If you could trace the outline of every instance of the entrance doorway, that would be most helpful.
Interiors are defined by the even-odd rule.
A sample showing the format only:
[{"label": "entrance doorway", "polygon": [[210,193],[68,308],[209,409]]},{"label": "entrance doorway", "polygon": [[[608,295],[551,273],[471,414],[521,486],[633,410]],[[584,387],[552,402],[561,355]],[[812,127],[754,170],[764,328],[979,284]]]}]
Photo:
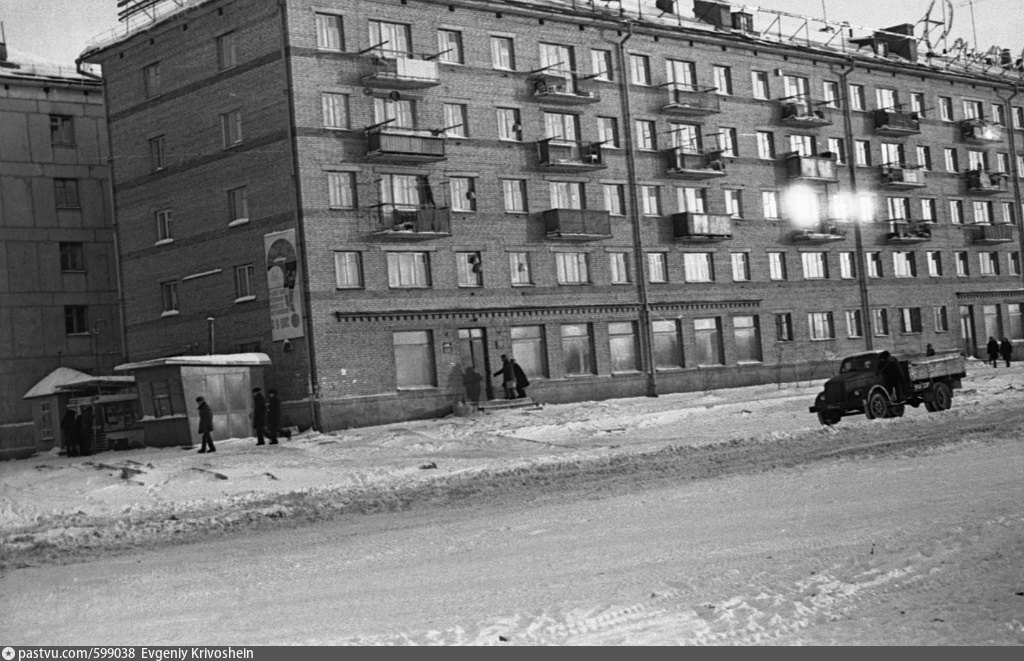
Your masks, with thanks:
[{"label": "entrance doorway", "polygon": [[977,357],[977,352],[973,311],[973,306],[967,305],[959,305],[960,326],[960,330],[964,351],[967,356]]},{"label": "entrance doorway", "polygon": [[460,366],[462,372],[463,386],[467,401],[476,402],[489,400],[493,398],[493,391],[487,353],[486,331],[482,328],[458,329],[458,351]]}]

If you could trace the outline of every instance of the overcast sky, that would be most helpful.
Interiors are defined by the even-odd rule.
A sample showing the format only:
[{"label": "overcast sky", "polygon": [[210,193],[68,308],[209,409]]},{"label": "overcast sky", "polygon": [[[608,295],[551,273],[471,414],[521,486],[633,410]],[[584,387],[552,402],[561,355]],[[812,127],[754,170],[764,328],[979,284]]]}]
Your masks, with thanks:
[{"label": "overcast sky", "polygon": [[[14,51],[33,54],[59,63],[71,63],[91,39],[117,26],[117,0],[0,0],[0,20],[4,24],[7,42]],[[817,17],[827,16],[830,21],[848,21],[851,25],[868,28],[883,28],[902,23],[916,23],[923,18],[932,0],[746,0],[748,5]],[[974,44],[973,33],[976,28],[978,50],[985,50],[994,45],[1010,48],[1017,57],[1024,48],[1024,0],[973,0],[974,25],[972,30],[971,6],[968,0],[951,0],[954,7],[953,29],[949,40],[961,37]],[[690,0],[679,0],[678,5],[685,15],[692,15]],[[932,17],[942,17],[941,6],[945,0],[935,0],[936,9]],[[642,0],[646,8],[653,11],[654,0]],[[743,0],[735,0],[734,4],[743,4]]]}]

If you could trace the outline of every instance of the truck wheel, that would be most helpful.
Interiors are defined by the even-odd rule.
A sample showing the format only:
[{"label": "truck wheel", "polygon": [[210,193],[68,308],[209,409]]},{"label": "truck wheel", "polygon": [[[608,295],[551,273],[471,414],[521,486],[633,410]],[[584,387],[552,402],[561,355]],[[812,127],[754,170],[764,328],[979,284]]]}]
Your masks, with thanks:
[{"label": "truck wheel", "polygon": [[934,385],[934,402],[937,410],[947,410],[951,408],[952,402],[952,392],[949,386],[945,383],[940,382]]},{"label": "truck wheel", "polygon": [[834,425],[840,421],[841,416],[837,414],[828,414],[822,411],[818,411],[817,416],[821,425],[830,426]]},{"label": "truck wheel", "polygon": [[865,408],[865,414],[868,419],[872,419],[888,417],[889,405],[888,399],[884,393],[879,390],[876,390],[869,395]]},{"label": "truck wheel", "polygon": [[926,410],[929,412],[935,412],[939,410],[935,403],[933,402],[926,401],[925,404]]}]

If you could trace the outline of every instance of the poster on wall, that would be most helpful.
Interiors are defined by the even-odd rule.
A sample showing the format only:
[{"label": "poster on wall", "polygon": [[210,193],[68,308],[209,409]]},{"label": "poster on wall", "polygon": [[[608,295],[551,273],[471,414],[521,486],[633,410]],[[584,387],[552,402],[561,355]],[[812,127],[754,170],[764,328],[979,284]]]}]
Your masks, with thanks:
[{"label": "poster on wall", "polygon": [[300,274],[295,239],[295,229],[265,234],[265,248],[270,311],[273,341],[303,337],[302,304]]}]

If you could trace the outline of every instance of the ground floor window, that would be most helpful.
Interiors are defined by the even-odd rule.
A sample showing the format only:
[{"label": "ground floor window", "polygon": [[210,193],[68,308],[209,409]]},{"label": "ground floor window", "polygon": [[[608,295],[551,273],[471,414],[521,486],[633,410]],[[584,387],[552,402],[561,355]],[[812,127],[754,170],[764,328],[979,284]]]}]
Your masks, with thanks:
[{"label": "ground floor window", "polygon": [[655,367],[661,369],[670,369],[682,367],[683,363],[678,320],[659,320],[652,322],[653,343]]},{"label": "ground floor window", "polygon": [[758,318],[755,314],[733,317],[734,339],[737,362],[762,362],[761,343]]},{"label": "ground floor window", "polygon": [[934,323],[935,331],[940,332],[947,332],[949,329],[947,311],[945,306],[935,306],[933,310]]},{"label": "ground floor window", "polygon": [[900,308],[901,318],[901,333],[918,333],[922,332],[922,326],[920,308]]},{"label": "ground floor window", "polygon": [[835,339],[835,334],[833,317],[831,312],[813,312],[808,314],[808,322],[810,333],[811,340],[818,340]]},{"label": "ground floor window", "polygon": [[546,345],[542,326],[521,326],[509,328],[512,346],[512,355],[528,377],[548,377],[548,372],[546,355]]},{"label": "ground floor window", "polygon": [[1007,337],[1010,339],[1024,339],[1024,326],[1022,326],[1021,304],[1007,304]]},{"label": "ground floor window", "polygon": [[998,305],[982,305],[982,311],[985,340],[982,341],[983,345],[989,336],[998,339],[1002,337],[1000,312]]},{"label": "ground floor window", "polygon": [[721,323],[719,318],[699,318],[694,320],[695,340],[695,360],[699,366],[717,365],[724,364],[724,360],[722,350]]},{"label": "ground floor window", "polygon": [[634,322],[613,322],[608,324],[609,346],[611,357],[611,372],[639,371],[640,367],[636,326]]},{"label": "ground floor window", "polygon": [[393,333],[393,340],[396,371],[396,381],[398,389],[405,388],[432,387],[436,386],[436,373],[431,331],[401,331]]},{"label": "ground floor window", "polygon": [[563,359],[563,367],[565,375],[579,375],[596,373],[593,350],[592,336],[590,324],[567,324],[561,326],[562,353]]}]

